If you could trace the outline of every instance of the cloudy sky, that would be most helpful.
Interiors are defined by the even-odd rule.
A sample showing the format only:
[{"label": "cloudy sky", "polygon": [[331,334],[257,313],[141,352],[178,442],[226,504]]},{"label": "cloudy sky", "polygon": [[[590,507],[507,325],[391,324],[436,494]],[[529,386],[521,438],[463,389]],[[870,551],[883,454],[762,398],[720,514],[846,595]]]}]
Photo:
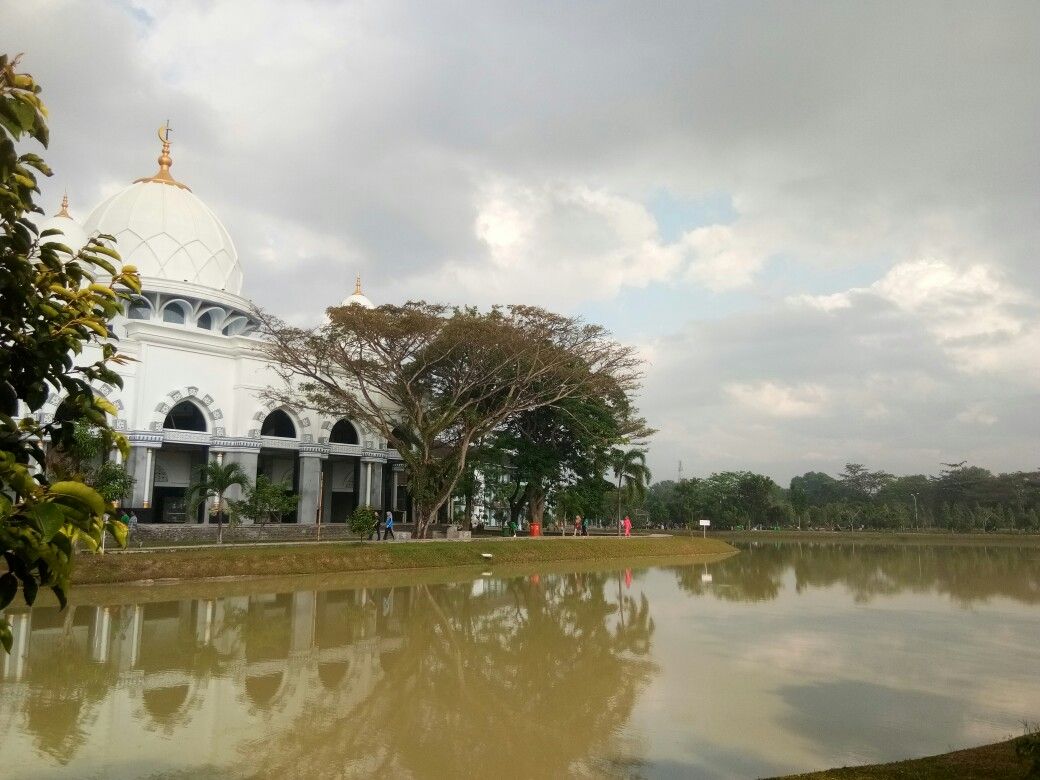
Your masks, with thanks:
[{"label": "cloudy sky", "polygon": [[674,477],[681,458],[686,476],[746,467],[786,480],[809,469],[834,472],[849,460],[900,473],[935,473],[941,461],[967,460],[1001,470],[1037,467],[1040,452],[1040,3],[865,2],[392,2],[157,0],[41,0],[0,7],[0,50],[25,52],[24,67],[43,83],[53,122],[49,160],[57,173],[43,192],[54,208],[67,186],[75,216],[156,165],[155,127],[171,119],[175,173],[223,218],[243,259],[246,295],[292,320],[307,322],[351,291],[355,271],[376,303],[420,298],[450,302],[533,303],[600,321],[649,360],[642,409],[657,429],[650,456],[657,478]]}]

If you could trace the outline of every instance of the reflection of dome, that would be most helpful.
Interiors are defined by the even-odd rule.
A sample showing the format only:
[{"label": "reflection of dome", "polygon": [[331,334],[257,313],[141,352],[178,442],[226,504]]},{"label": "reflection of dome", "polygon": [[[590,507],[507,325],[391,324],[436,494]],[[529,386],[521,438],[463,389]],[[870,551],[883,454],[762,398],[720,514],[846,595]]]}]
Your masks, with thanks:
[{"label": "reflection of dome", "polygon": [[262,708],[271,702],[281,686],[283,678],[283,673],[279,671],[257,676],[247,676],[245,683],[245,689],[247,696],[252,703]]},{"label": "reflection of dome", "polygon": [[88,235],[98,232],[114,236],[117,240],[116,248],[125,264],[135,264],[147,290],[149,279],[191,283],[222,290],[238,295],[241,291],[243,275],[232,239],[218,218],[189,188],[173,179],[170,173],[169,143],[160,131],[164,151],[159,158],[160,169],[154,176],[136,181],[95,208],[83,224]]},{"label": "reflection of dome", "polygon": [[154,719],[159,722],[165,721],[178,712],[188,698],[189,685],[184,684],[166,687],[146,688],[143,694],[144,707]]},{"label": "reflection of dome", "polygon": [[40,222],[38,226],[40,232],[51,229],[57,229],[62,231],[62,235],[54,235],[40,239],[44,243],[60,243],[66,245],[74,252],[78,252],[86,243],[88,234],[84,229],[71,215],[68,210],[68,198],[66,194],[63,198],[61,210],[56,214]]},{"label": "reflection of dome", "polygon": [[342,301],[343,306],[355,304],[370,309],[376,308],[374,305],[362,292],[360,275],[357,275],[354,293]]},{"label": "reflection of dome", "polygon": [[345,661],[334,661],[332,662],[323,662],[318,664],[318,676],[323,686],[327,689],[333,690],[339,687],[349,669],[349,662]]}]

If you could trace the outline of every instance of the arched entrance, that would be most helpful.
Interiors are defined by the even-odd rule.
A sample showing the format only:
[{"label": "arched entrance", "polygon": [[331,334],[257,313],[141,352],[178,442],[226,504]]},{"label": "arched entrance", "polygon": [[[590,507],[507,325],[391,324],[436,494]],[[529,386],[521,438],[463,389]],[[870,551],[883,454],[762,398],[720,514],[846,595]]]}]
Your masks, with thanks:
[{"label": "arched entrance", "polygon": [[[298,496],[299,486],[299,460],[296,444],[299,438],[298,427],[292,418],[284,409],[275,409],[266,415],[261,425],[260,432],[262,443],[257,462],[257,477],[264,476],[272,483],[284,485],[289,493]],[[297,512],[293,511],[282,516],[281,522],[297,522]]]},{"label": "arched entrance", "polygon": [[330,453],[323,465],[324,475],[324,489],[322,514],[324,522],[345,523],[359,504],[360,464],[359,451],[360,438],[358,428],[347,419],[340,419],[332,427],[328,438]]},{"label": "arched entrance", "polygon": [[203,522],[206,507],[200,506],[189,517],[186,495],[199,469],[210,459],[207,444],[192,442],[193,434],[206,434],[209,430],[207,417],[200,406],[192,399],[185,399],[175,404],[166,415],[162,426],[167,438],[162,447],[155,453],[151,500],[154,522],[167,523]]}]

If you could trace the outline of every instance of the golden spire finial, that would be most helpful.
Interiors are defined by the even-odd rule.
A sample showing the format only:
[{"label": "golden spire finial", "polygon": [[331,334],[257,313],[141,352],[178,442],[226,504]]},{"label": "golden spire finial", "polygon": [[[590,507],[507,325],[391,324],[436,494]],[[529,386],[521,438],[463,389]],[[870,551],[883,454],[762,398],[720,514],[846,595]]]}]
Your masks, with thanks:
[{"label": "golden spire finial", "polygon": [[356,279],[354,293],[356,295],[362,295],[361,276],[359,272],[356,276]]},{"label": "golden spire finial", "polygon": [[175,180],[170,173],[170,168],[173,163],[170,153],[170,147],[169,134],[171,130],[168,119],[166,125],[158,128],[158,137],[162,144],[161,154],[158,158],[159,168],[158,172],[152,176],[135,180],[135,182],[159,182],[190,190],[186,185]]},{"label": "golden spire finial", "polygon": [[72,219],[71,215],[68,210],[69,203],[68,199],[67,190],[63,196],[61,204],[61,208],[59,212],[53,216],[58,217],[63,217],[67,218]]}]

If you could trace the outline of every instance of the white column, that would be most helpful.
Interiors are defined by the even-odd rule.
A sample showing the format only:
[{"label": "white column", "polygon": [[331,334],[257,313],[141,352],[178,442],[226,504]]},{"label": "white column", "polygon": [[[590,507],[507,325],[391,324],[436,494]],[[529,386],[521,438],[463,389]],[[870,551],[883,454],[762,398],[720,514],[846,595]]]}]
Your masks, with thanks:
[{"label": "white column", "polygon": [[371,474],[372,462],[364,462],[365,470],[365,484],[364,499],[362,505],[365,506],[369,506],[372,504],[371,499],[371,484],[372,478]]},{"label": "white column", "polygon": [[27,611],[13,613],[0,618],[8,621],[11,627],[13,638],[11,652],[3,656],[3,679],[15,681],[21,680],[24,676],[28,655],[31,626],[31,613]]},{"label": "white column", "polygon": [[147,509],[151,509],[151,502],[153,491],[154,469],[154,450],[151,448],[146,448],[146,456],[144,480],[144,496],[143,507]]},{"label": "white column", "polygon": [[94,618],[92,624],[91,645],[90,655],[92,661],[99,663],[108,663],[111,643],[111,608],[102,606],[94,608]]}]

